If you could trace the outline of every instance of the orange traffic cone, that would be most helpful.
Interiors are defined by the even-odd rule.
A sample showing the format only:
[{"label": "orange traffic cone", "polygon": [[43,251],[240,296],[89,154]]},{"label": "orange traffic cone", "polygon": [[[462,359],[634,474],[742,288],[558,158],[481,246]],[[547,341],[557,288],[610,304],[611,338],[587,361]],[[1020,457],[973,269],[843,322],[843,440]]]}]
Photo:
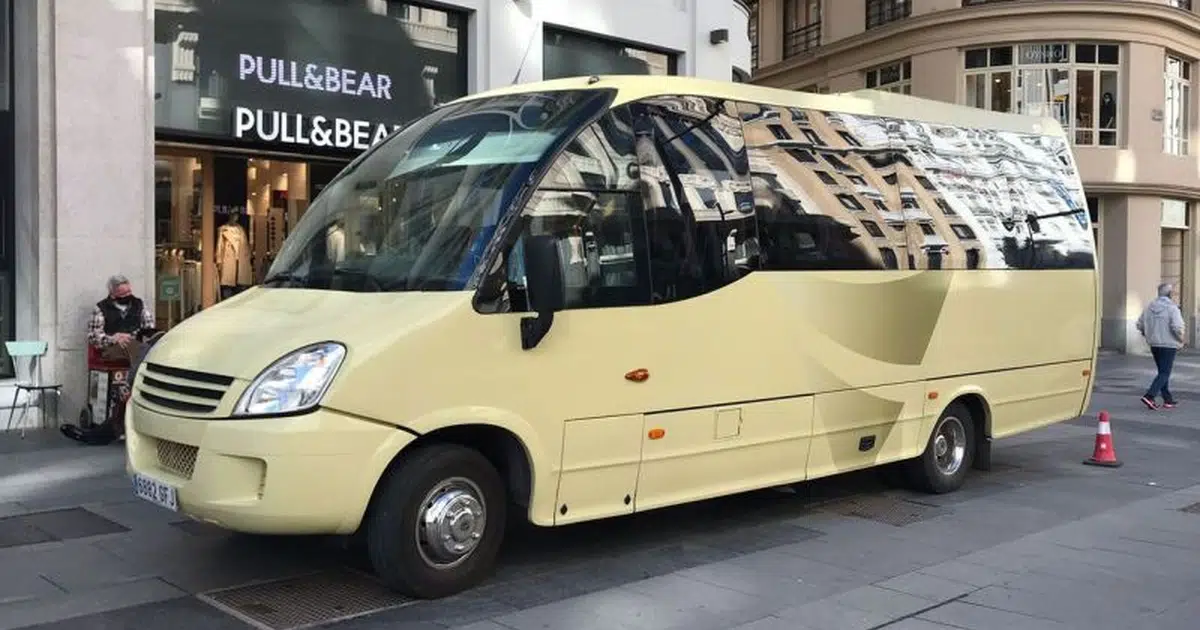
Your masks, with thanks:
[{"label": "orange traffic cone", "polygon": [[1118,468],[1124,463],[1117,459],[1113,445],[1108,411],[1101,411],[1098,416],[1098,424],[1093,456],[1082,463],[1089,465]]}]

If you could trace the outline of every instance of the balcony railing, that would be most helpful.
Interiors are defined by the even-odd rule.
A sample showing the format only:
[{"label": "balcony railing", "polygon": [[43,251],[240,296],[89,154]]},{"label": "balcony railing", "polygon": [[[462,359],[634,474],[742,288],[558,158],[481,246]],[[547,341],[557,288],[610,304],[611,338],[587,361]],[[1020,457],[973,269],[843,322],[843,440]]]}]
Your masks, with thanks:
[{"label": "balcony railing", "polygon": [[791,57],[817,48],[821,43],[821,23],[817,22],[795,30],[784,33],[784,58]]}]

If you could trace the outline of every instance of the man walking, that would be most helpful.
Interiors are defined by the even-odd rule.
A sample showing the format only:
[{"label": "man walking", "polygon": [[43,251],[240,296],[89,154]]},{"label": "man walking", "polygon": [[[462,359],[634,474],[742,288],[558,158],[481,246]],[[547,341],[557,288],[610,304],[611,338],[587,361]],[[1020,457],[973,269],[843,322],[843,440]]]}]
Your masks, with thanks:
[{"label": "man walking", "polygon": [[1159,408],[1156,400],[1160,393],[1163,400],[1162,408],[1173,409],[1177,404],[1169,389],[1169,379],[1177,351],[1184,341],[1184,324],[1180,308],[1173,300],[1174,287],[1169,283],[1161,283],[1157,289],[1157,298],[1149,303],[1136,322],[1136,327],[1150,346],[1158,372],[1140,401],[1153,411]]}]

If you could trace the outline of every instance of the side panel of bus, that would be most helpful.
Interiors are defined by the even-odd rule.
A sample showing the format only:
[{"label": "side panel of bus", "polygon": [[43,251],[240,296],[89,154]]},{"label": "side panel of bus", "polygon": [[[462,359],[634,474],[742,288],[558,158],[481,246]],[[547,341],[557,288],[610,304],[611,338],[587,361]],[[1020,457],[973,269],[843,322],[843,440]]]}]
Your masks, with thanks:
[{"label": "side panel of bus", "polygon": [[[438,391],[439,411],[420,408],[390,383],[387,369],[356,384],[382,417],[496,409],[523,421],[538,445],[530,516],[540,524],[576,522],[869,467],[919,455],[943,407],[960,394],[978,394],[987,404],[984,428],[997,437],[1076,416],[1087,391],[1086,370],[1095,354],[1095,274],[1090,229],[1068,210],[1084,200],[1072,169],[1058,158],[1066,140],[693,96],[659,97],[615,108],[562,153],[525,208],[522,237],[551,235],[561,242],[569,300],[538,347],[521,351],[519,319],[526,315],[519,272],[506,271],[507,299],[439,319],[397,351],[407,356],[472,357],[449,368],[405,372],[406,389]],[[514,269],[516,245],[507,245],[496,269]],[[1055,216],[1030,222],[1027,215]]]}]

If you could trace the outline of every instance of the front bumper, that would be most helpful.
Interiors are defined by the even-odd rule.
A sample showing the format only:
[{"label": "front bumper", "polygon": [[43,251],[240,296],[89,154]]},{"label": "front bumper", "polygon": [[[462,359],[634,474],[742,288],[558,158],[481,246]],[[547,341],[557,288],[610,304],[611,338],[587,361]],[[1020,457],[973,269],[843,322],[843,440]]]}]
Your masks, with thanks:
[{"label": "front bumper", "polygon": [[322,409],[300,416],[265,419],[192,419],[162,414],[140,405],[132,399],[126,412],[127,470],[175,488],[179,510],[186,515],[234,531],[267,534],[350,534],[358,528],[375,486],[388,464],[415,436],[397,428]]}]

